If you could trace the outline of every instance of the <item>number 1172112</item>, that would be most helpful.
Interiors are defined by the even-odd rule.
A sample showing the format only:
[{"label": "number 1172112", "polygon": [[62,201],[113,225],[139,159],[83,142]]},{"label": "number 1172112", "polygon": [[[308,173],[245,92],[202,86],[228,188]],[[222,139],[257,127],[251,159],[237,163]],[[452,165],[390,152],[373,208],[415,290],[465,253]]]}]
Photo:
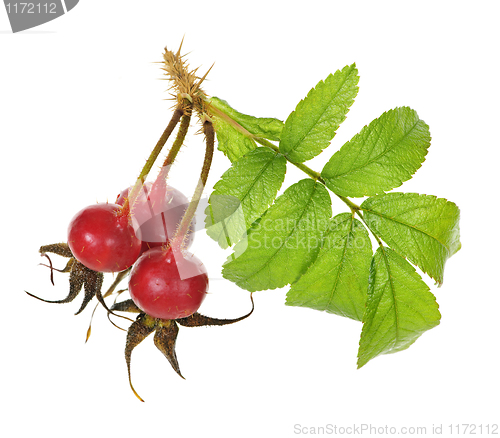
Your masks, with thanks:
[{"label": "number 1172112", "polygon": [[498,424],[468,424],[464,423],[462,424],[449,424],[448,426],[451,434],[462,435],[474,435],[478,434],[483,435],[483,434],[490,435],[498,435]]},{"label": "number 1172112", "polygon": [[57,14],[57,4],[55,3],[41,2],[37,3],[15,2],[7,3],[6,6],[8,14]]}]

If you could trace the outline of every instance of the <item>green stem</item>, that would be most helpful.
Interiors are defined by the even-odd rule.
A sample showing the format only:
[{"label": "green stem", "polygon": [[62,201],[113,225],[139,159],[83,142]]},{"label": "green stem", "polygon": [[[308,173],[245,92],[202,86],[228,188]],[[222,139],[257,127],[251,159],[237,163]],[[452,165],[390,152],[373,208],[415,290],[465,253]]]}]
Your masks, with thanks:
[{"label": "green stem", "polygon": [[[158,176],[152,186],[150,192],[151,195],[156,191],[160,193],[166,193],[167,179],[170,169],[176,158],[180,149],[184,143],[189,127],[191,119],[191,108],[190,106],[182,117],[179,129],[175,140],[165,160]],[[164,211],[161,214],[165,235],[165,239],[167,239],[168,233]],[[151,202],[148,202],[152,218],[155,215],[153,209]]]},{"label": "green stem", "polygon": [[372,230],[368,223],[366,222],[363,216],[359,210],[356,211],[356,212],[359,217],[360,217],[361,221],[365,224],[366,228],[370,231],[376,240],[380,247],[381,246],[382,248],[383,244],[383,243],[376,233]]},{"label": "green stem", "polygon": [[[216,108],[212,107],[210,108],[217,117],[222,117],[237,130],[244,135],[252,139],[261,145],[269,148],[278,153],[279,153],[279,148],[268,140],[254,135],[249,132],[235,121],[228,115]],[[382,246],[382,241],[369,226],[364,219],[363,215],[361,213],[362,208],[358,205],[354,203],[346,197],[339,195],[332,191],[335,195],[345,203],[350,209],[353,215],[357,214],[370,232],[372,233],[380,246]],[[288,162],[289,162],[307,174],[308,176],[324,185],[326,188],[326,181],[322,178],[320,173],[315,171],[309,167],[302,163],[296,163],[290,160],[284,155]]]},{"label": "green stem", "polygon": [[[310,177],[326,186],[326,181],[322,178],[320,173],[315,171],[302,163],[296,163],[290,160],[285,156],[288,161],[304,172]],[[341,195],[336,194],[343,202],[347,204],[353,213],[353,214],[362,209],[358,205],[354,203],[347,198]],[[267,140],[262,138],[256,137],[252,137],[256,142],[262,145],[270,148],[276,152],[279,152],[279,148]]]},{"label": "green stem", "polygon": [[168,175],[173,164],[186,138],[191,120],[191,112],[189,109],[182,117],[178,132],[174,142],[168,153],[167,157],[163,163],[162,167],[151,189],[151,193],[155,190],[160,188],[165,187]]},{"label": "green stem", "polygon": [[128,215],[130,212],[130,204],[133,204],[141,189],[146,178],[163,147],[181,118],[183,114],[183,110],[177,107],[169,123],[146,162],[133,188],[124,203],[122,209],[122,213]]},{"label": "green stem", "polygon": [[168,173],[171,166],[174,162],[176,158],[179,151],[183,144],[189,128],[191,117],[190,113],[187,113],[182,116],[180,127],[176,139],[173,144],[163,164],[162,169],[158,178],[162,177],[166,179]]},{"label": "green stem", "polygon": [[[296,163],[290,160],[285,156],[289,162],[304,172],[309,176],[315,180],[325,184],[325,183],[320,174],[320,173],[313,170],[307,166],[302,163]],[[279,152],[279,148],[267,140],[259,137],[252,137],[256,142],[264,146],[268,147],[272,149],[276,152]]]},{"label": "green stem", "polygon": [[191,225],[192,220],[195,214],[202,196],[206,184],[212,161],[214,149],[215,135],[212,123],[206,119],[203,125],[203,130],[206,140],[206,151],[200,178],[191,201],[180,223],[172,242],[173,248],[181,248]]},{"label": "green stem", "polygon": [[336,194],[342,201],[348,205],[353,213],[354,214],[359,212],[360,209],[361,211],[361,207],[351,201],[347,198],[343,196]]}]

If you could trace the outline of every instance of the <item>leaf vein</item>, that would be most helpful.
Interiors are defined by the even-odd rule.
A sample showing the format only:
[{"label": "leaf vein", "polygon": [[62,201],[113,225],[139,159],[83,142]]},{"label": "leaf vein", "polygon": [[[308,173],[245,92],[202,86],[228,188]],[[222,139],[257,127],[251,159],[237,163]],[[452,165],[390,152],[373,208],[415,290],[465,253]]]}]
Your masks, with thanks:
[{"label": "leaf vein", "polygon": [[253,277],[263,270],[265,267],[269,269],[269,278],[271,273],[269,264],[283,248],[294,233],[303,217],[310,204],[314,204],[313,198],[314,194],[317,189],[316,184],[311,192],[309,200],[306,204],[300,215],[299,219],[296,223],[292,230],[288,235],[285,240],[281,245],[267,261],[258,270],[247,276],[242,279],[245,281]]},{"label": "leaf vein", "polygon": [[[385,155],[391,151],[397,146],[401,144],[407,136],[411,134],[421,120],[419,118],[409,131],[405,133],[401,139],[382,151],[381,153],[368,161],[369,162],[361,163],[357,168],[352,168],[345,172],[340,174],[335,175],[333,178],[343,177],[350,174],[360,170],[365,167],[368,166],[381,157]],[[374,143],[373,147],[374,149],[379,140],[382,133],[382,130],[379,135],[376,143]],[[392,128],[395,129],[395,127]]]}]

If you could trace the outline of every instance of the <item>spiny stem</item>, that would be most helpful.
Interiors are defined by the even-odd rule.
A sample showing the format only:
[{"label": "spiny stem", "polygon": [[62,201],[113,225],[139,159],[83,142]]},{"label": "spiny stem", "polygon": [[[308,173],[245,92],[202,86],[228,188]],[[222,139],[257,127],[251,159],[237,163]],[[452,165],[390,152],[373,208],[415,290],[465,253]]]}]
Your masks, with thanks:
[{"label": "spiny stem", "polygon": [[140,174],[133,188],[124,203],[122,209],[123,214],[130,214],[130,204],[133,204],[141,189],[145,180],[162,149],[168,139],[184,113],[182,109],[178,108],[174,111],[173,116],[149,157]]},{"label": "spiny stem", "polygon": [[203,124],[203,131],[205,135],[206,143],[206,151],[200,178],[191,201],[184,215],[172,241],[173,248],[180,247],[185,238],[197,209],[200,200],[203,193],[204,188],[206,184],[212,161],[214,149],[215,136],[213,126],[210,120],[205,120]]},{"label": "spiny stem", "polygon": [[170,168],[174,162],[180,149],[182,146],[186,137],[189,127],[191,119],[191,112],[189,109],[182,117],[178,133],[174,142],[164,162],[161,170],[155,182],[156,185],[160,182],[165,182],[169,172]]},{"label": "spiny stem", "polygon": [[[180,126],[175,140],[164,162],[159,174],[151,188],[151,194],[158,190],[160,193],[166,191],[167,179],[170,169],[176,158],[184,142],[188,132],[191,119],[192,105],[189,103],[181,120]],[[165,233],[165,239],[167,239],[168,234],[164,212],[162,212],[161,216],[163,224],[163,228]],[[154,215],[151,203],[147,202],[151,211],[153,217]]]}]

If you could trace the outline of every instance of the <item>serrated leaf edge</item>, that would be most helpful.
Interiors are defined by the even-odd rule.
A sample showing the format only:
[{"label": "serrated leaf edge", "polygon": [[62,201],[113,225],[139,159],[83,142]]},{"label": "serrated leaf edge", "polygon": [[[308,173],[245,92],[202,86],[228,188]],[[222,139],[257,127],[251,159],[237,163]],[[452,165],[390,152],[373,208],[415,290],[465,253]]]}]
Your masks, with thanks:
[{"label": "serrated leaf edge", "polygon": [[[333,192],[340,195],[352,197],[376,196],[390,191],[401,186],[405,182],[412,178],[415,173],[421,168],[426,159],[432,140],[429,125],[419,117],[417,111],[407,106],[400,106],[383,112],[381,115],[362,127],[362,129],[343,145],[329,160],[322,169],[321,174],[326,183],[328,188]],[[406,138],[415,129],[419,122],[423,123],[429,133],[429,143],[425,150],[421,163],[415,169],[409,178],[401,181],[396,185],[389,189],[380,190],[372,192],[365,191],[354,194],[350,193],[342,188],[336,187],[334,180],[345,176],[360,170],[376,161],[376,160],[390,152]],[[371,125],[386,115],[399,109],[407,109],[413,112],[417,118],[416,122],[408,132],[396,143],[393,146],[361,166],[340,174],[337,174],[333,177],[325,175],[324,171],[326,167],[336,154],[342,150],[347,145],[362,135],[360,134]],[[395,126],[391,127],[394,131]],[[379,138],[381,134],[379,131]],[[374,143],[377,144],[378,140]]]},{"label": "serrated leaf edge", "polygon": [[[260,171],[258,175],[254,180],[250,188],[241,199],[239,197],[240,204],[242,204],[256,183],[259,178],[267,169],[274,161],[278,156],[282,156],[282,154],[269,148],[257,147],[257,148],[249,152],[241,157],[237,160],[232,163],[232,167],[222,175],[220,180],[214,185],[213,189],[212,194],[217,190],[217,186],[219,182],[223,179],[226,173],[239,161],[243,159],[253,152],[257,150],[268,150],[274,154],[274,158],[273,156],[272,159],[268,160],[264,167]],[[260,215],[252,221],[252,223],[259,218],[263,216],[276,197],[276,195],[268,205],[268,208]],[[286,173],[286,161],[285,164],[285,173],[282,180],[280,185],[275,193],[277,194],[282,185],[284,181],[284,177]],[[240,240],[231,243],[231,245],[228,241],[228,245],[225,249],[231,247]],[[231,217],[230,216],[224,220],[222,224],[225,230],[225,224],[227,219]],[[209,204],[210,212],[212,213],[210,199],[209,197]],[[248,224],[245,229],[247,229],[252,224]],[[205,226],[207,223],[207,216],[205,219]],[[226,235],[226,241],[228,238],[227,233]],[[217,242],[218,244],[220,239],[218,239]]]},{"label": "serrated leaf edge", "polygon": [[[363,206],[364,203],[374,197],[370,197],[363,202],[360,206],[361,210],[395,222],[417,231],[433,239],[446,249],[448,253],[448,256],[444,262],[461,249],[461,241],[458,242],[458,249],[452,253],[450,249],[443,243],[433,236],[430,235],[424,231],[403,222],[398,221],[392,218],[369,209]],[[413,260],[413,258],[400,253],[397,249],[394,249],[389,246],[394,251],[406,260],[417,267],[425,274],[436,281],[439,288],[443,282],[443,278],[440,279],[430,275],[427,271]],[[455,203],[444,198],[440,198],[434,195],[421,194],[412,192],[393,192],[388,195],[396,194],[414,194],[420,196],[427,196],[436,199],[441,199],[455,206],[460,218],[460,209]],[[382,196],[387,195],[386,193],[373,196]],[[373,231],[372,232],[378,236],[378,234]],[[381,235],[380,237],[385,242]]]},{"label": "serrated leaf edge", "polygon": [[[256,275],[269,265],[270,261],[277,255],[286,244],[292,235],[295,231],[297,227],[295,226],[284,241],[284,242],[274,253],[271,257],[269,257],[265,264],[256,271],[249,275],[239,279],[238,282],[244,281],[245,282]],[[305,206],[299,218],[296,222],[298,224],[301,220],[304,215],[307,208],[310,205],[315,192],[316,192],[321,185],[313,180],[314,184],[310,197]],[[234,258],[233,259],[234,254],[230,254],[227,259],[223,266],[231,262]],[[269,210],[269,208],[261,217],[261,219],[264,219]],[[278,286],[268,289],[271,290],[276,289],[285,286]],[[302,276],[307,268],[307,267],[300,273],[298,277]],[[224,274],[224,268],[222,271],[222,276],[227,279]],[[246,289],[252,292],[255,290]],[[237,283],[239,287],[243,287]]]},{"label": "serrated leaf edge", "polygon": [[[393,308],[397,308],[396,302],[396,298],[394,294],[394,286],[392,278],[393,278],[385,250],[389,249],[405,260],[412,269],[414,273],[427,288],[427,292],[434,298],[435,307],[439,315],[439,319],[435,325],[432,328],[436,327],[440,322],[441,315],[439,311],[439,305],[434,294],[432,293],[430,289],[415,269],[415,267],[410,264],[406,258],[402,256],[390,247],[378,246],[381,250],[388,274],[390,283],[393,305],[389,308],[384,316],[384,319]],[[397,343],[399,335],[399,328],[398,319],[396,316],[396,334],[395,338],[392,342],[392,346],[388,350],[378,354],[362,363],[361,364],[360,350],[366,321],[367,309],[363,318],[363,328],[360,337],[358,353],[357,369],[361,368],[373,359],[383,354],[389,354],[404,350],[413,344],[424,333],[430,329],[428,329],[422,332],[410,343],[404,346],[404,348],[399,349],[394,347]],[[370,273],[368,291],[372,286],[372,271],[370,268]],[[375,333],[379,331],[381,324],[376,329]],[[375,256],[374,254],[372,261],[374,264]],[[417,313],[421,316],[420,312]]]},{"label": "serrated leaf edge", "polygon": [[[284,123],[283,132],[287,128],[287,124],[289,123],[293,124],[297,112],[302,110],[305,101],[315,92],[322,92],[317,88],[327,86],[326,82],[331,78],[334,78],[334,74],[330,74],[324,80],[320,80],[308,93],[305,98],[300,101]],[[315,124],[303,135],[301,139],[296,141],[291,149],[285,153],[281,152],[290,162],[294,162],[288,157],[291,153],[295,152],[296,146],[302,143],[303,141],[316,126],[318,121],[323,115],[326,110],[318,116]],[[355,63],[342,67],[342,70],[336,70],[341,73],[345,69],[351,69],[351,72],[346,77],[336,94],[331,98],[330,103],[337,95],[340,90],[351,76],[353,72],[358,78],[355,89],[359,90],[357,84],[359,80],[358,70]],[[326,146],[321,149],[320,153],[330,145],[331,139]],[[350,109],[350,106],[346,110],[346,116]],[[307,161],[315,156],[301,161],[300,162]],[[335,130],[334,137],[336,132]]]}]

